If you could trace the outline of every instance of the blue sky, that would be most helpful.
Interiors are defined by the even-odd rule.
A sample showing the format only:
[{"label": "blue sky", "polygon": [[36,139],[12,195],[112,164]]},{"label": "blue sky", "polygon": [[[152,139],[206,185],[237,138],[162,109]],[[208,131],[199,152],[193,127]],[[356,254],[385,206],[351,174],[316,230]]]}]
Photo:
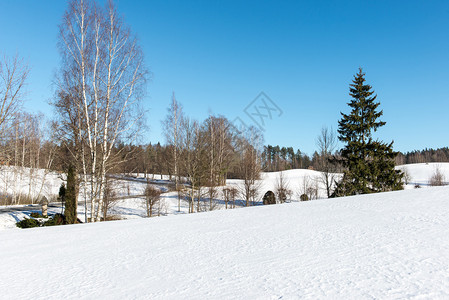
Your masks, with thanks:
[{"label": "blue sky", "polygon": [[[380,129],[376,136],[386,141],[395,140],[395,149],[401,151],[449,146],[449,1],[212,1],[116,1],[119,10],[139,38],[152,76],[144,103],[148,113],[149,130],[144,142],[163,140],[160,121],[164,118],[173,90],[187,114],[196,119],[204,119],[210,113],[226,115],[231,120],[239,117],[247,124],[253,123],[243,110],[263,91],[282,111],[281,117],[275,116],[264,125],[265,143],[292,146],[310,154],[315,150],[315,140],[322,126],[337,128],[340,112],[348,112],[348,86],[359,66],[365,69],[367,82],[373,86],[381,103],[387,125]],[[18,52],[31,66],[26,107],[30,111],[41,111],[50,118],[53,110],[47,103],[53,95],[52,81],[59,64],[57,45],[58,26],[66,7],[66,1],[54,0],[37,1],[0,0],[0,54],[12,55]]]}]

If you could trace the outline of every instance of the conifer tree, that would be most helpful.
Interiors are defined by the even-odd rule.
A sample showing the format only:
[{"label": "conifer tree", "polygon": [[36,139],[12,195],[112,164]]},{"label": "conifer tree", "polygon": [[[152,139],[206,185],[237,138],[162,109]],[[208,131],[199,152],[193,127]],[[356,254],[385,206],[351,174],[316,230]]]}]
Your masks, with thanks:
[{"label": "conifer tree", "polygon": [[376,102],[377,94],[375,96],[371,86],[365,83],[365,74],[360,67],[358,73],[354,77],[353,83],[350,86],[350,95],[352,98],[348,104],[352,109],[349,114],[341,113],[342,118],[339,122],[339,140],[346,144],[341,151],[341,161],[345,169],[342,180],[338,183],[333,196],[340,196],[362,194],[402,189],[402,173],[394,169],[394,159],[398,153],[393,151],[393,142],[387,144],[378,140],[373,140],[372,133],[387,123],[378,119],[383,115],[383,111],[378,109],[380,102]]},{"label": "conifer tree", "polygon": [[75,224],[77,220],[77,205],[76,196],[77,198],[76,191],[76,178],[75,171],[73,167],[74,166],[69,166],[67,174],[67,185],[65,193],[66,208],[65,211],[66,222],[69,224]]}]

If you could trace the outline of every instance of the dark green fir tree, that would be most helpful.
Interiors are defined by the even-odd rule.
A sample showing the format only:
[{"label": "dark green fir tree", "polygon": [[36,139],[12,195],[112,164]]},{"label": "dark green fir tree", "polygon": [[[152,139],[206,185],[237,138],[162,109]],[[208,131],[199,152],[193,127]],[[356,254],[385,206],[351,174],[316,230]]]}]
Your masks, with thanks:
[{"label": "dark green fir tree", "polygon": [[353,83],[350,86],[350,95],[352,98],[348,104],[351,109],[349,114],[341,113],[342,118],[339,122],[339,140],[346,144],[341,151],[341,162],[344,168],[343,177],[334,191],[333,196],[344,196],[396,190],[402,189],[402,172],[395,170],[394,159],[398,153],[393,150],[393,142],[387,144],[381,141],[373,139],[372,134],[387,123],[378,120],[383,114],[383,110],[378,110],[380,103],[376,101],[376,96],[371,86],[365,83],[365,74],[360,67],[358,73],[354,77]]},{"label": "dark green fir tree", "polygon": [[69,224],[75,224],[77,221],[77,206],[76,183],[76,176],[74,168],[71,166],[69,166],[67,174],[67,185],[65,193],[65,200],[66,204],[65,213],[66,222]]}]

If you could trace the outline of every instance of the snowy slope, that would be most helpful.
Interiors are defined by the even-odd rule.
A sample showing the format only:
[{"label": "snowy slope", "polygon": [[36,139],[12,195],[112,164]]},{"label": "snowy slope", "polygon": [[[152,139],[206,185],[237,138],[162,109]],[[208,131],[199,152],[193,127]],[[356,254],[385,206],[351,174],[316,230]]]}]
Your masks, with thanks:
[{"label": "snowy slope", "polygon": [[197,214],[156,218],[0,232],[0,293],[2,299],[79,299],[221,299],[226,298],[249,299],[323,299],[397,299],[401,298],[432,299],[449,299],[449,186],[352,197],[231,210],[225,210]]},{"label": "snowy slope", "polygon": [[449,163],[421,163],[419,164],[412,164],[397,166],[397,169],[407,172],[410,176],[410,181],[412,185],[417,184],[424,186],[427,185],[431,177],[438,168],[444,176],[444,181],[449,183]]},{"label": "snowy slope", "polygon": [[[142,174],[134,174],[135,178],[127,178],[133,180],[121,180],[113,185],[117,190],[118,196],[126,198],[119,201],[111,211],[111,213],[123,219],[130,219],[141,218],[146,216],[143,199],[132,197],[134,195],[142,195],[146,186],[146,180]],[[326,198],[325,188],[321,179],[321,173],[316,171],[304,169],[296,169],[282,172],[286,183],[292,191],[291,200],[296,202],[302,192],[304,194],[304,182],[307,181],[310,186],[317,187],[319,198]],[[445,180],[449,182],[449,163],[430,163],[426,164],[417,164],[398,166],[397,169],[406,169],[412,178],[406,189],[413,189],[417,182],[422,187],[426,187],[429,179],[437,167],[438,167],[445,176]],[[31,208],[27,211],[11,212],[3,213],[0,206],[0,230],[5,229],[18,229],[15,225],[16,222],[30,216],[31,211],[39,211],[38,207]],[[188,207],[186,202],[181,202],[181,208],[179,213],[177,195],[174,191],[162,194],[162,200],[164,204],[163,214],[183,214],[188,212]],[[261,199],[264,193],[269,190],[274,191],[281,172],[266,172],[261,175],[258,198]],[[61,181],[61,175],[54,173],[50,173],[45,176],[37,176],[36,182],[40,182],[45,178],[45,186],[41,190],[48,195],[53,195],[57,194]],[[160,182],[159,186],[162,190],[166,190],[168,179],[167,175],[160,179],[160,175],[149,176],[155,183]],[[24,179],[17,184],[25,194],[28,190],[27,185],[29,181],[25,175],[30,173],[28,169],[24,168],[24,172],[21,173]],[[6,168],[1,169],[0,178],[9,178],[9,181],[14,181],[12,167]],[[243,186],[243,180],[227,180],[228,186],[233,186],[238,188]],[[78,211],[80,218],[84,220],[84,207],[80,205]],[[60,208],[51,208],[50,213],[62,212]],[[243,205],[243,198],[240,194],[238,197],[238,204]],[[214,208],[218,209],[224,209],[224,204],[222,203]],[[43,174],[44,170],[38,170],[38,174]],[[82,194],[79,199],[81,205],[82,203]]]}]

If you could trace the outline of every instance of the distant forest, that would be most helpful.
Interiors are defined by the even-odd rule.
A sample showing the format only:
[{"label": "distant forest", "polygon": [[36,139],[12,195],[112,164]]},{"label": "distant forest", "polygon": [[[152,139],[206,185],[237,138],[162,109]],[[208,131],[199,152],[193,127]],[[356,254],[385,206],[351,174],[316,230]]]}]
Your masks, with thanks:
[{"label": "distant forest", "polygon": [[[321,155],[315,151],[311,157],[303,153],[298,149],[296,150],[292,147],[284,147],[268,145],[264,147],[262,155],[262,169],[267,172],[287,170],[290,169],[312,169],[320,171]],[[449,162],[449,147],[443,147],[445,148],[433,149],[416,150],[404,153],[399,152],[395,160],[396,165],[419,163],[438,162]],[[338,151],[334,155],[339,156]]]},{"label": "distant forest", "polygon": [[448,146],[443,148],[435,149],[426,149],[419,151],[417,150],[405,153],[405,154],[400,152],[396,158],[396,164],[398,165],[418,163],[439,162],[449,162],[449,150]]},{"label": "distant forest", "polygon": [[[285,147],[265,145],[261,154],[261,167],[262,171],[269,172],[280,171],[292,169],[312,169],[320,171],[322,159],[319,153],[315,152],[310,156],[292,147]],[[174,174],[170,162],[171,151],[170,146],[158,144],[143,146],[121,146],[128,147],[126,153],[133,153],[132,158],[129,159],[127,163],[122,166],[123,170],[116,170],[126,173],[138,172],[142,173],[165,174]],[[449,162],[449,147],[443,147],[445,148],[433,149],[416,150],[404,153],[399,152],[395,160],[396,165],[419,163],[438,162]],[[235,165],[228,173],[228,177],[239,177],[236,166]],[[338,151],[334,154],[338,157]]]}]

